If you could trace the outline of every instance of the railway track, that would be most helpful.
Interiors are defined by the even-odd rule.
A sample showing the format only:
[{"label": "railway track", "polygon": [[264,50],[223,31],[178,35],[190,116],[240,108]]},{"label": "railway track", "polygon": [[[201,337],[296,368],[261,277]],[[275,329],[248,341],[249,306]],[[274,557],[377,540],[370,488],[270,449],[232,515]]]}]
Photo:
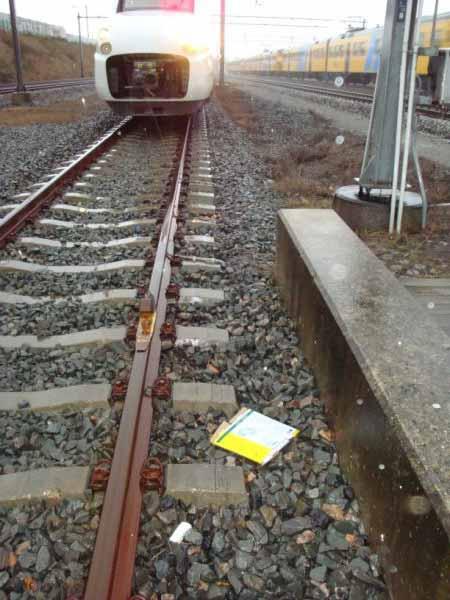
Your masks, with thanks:
[{"label": "railway track", "polygon": [[[84,152],[0,208],[0,276],[3,284],[0,296],[0,358],[5,375],[0,386],[0,410],[6,410],[11,424],[11,437],[18,441],[28,422],[41,433],[33,441],[33,451],[24,441],[0,463],[0,508],[19,502],[32,502],[38,507],[45,498],[67,502],[75,496],[75,514],[86,512],[98,522],[80,540],[78,578],[82,581],[90,574],[85,592],[82,585],[64,586],[64,593],[81,598],[128,598],[133,583],[135,543],[130,545],[130,531],[136,543],[140,519],[141,478],[148,451],[148,441],[152,420],[152,405],[148,393],[158,375],[161,346],[160,331],[167,309],[166,289],[172,276],[170,264],[181,201],[186,202],[186,181],[191,157],[191,191],[209,179],[209,162],[202,162],[200,125],[184,119],[160,126],[150,133],[145,122],[127,119]],[[21,592],[48,589],[28,575]],[[28,358],[35,365],[27,383],[22,380],[19,372]],[[200,204],[195,211],[200,217],[191,227],[209,225],[200,219],[204,211]],[[14,549],[0,550],[0,571],[6,567],[1,563]],[[92,428],[87,443],[79,433]],[[16,580],[12,589],[2,585],[2,589],[11,591],[20,587]],[[152,464],[146,469],[152,486]],[[99,443],[92,431],[97,430],[103,441]],[[75,451],[78,443],[83,447],[83,455]],[[92,500],[82,501],[88,489]],[[59,452],[50,438],[60,441]],[[109,368],[100,366],[109,357]],[[36,449],[39,442],[48,453]],[[23,555],[14,555],[20,564]],[[57,411],[71,409],[69,415]],[[75,534],[69,525],[68,536]],[[26,457],[19,463],[20,452]]]},{"label": "railway track", "polygon": [[[348,100],[361,102],[367,104],[371,104],[373,100],[373,94],[358,91],[338,89],[333,89],[329,87],[300,83],[293,83],[279,80],[278,78],[273,79],[238,76],[238,79],[261,84],[310,93],[316,95],[339,98]],[[437,107],[419,106],[417,109],[418,114],[436,119],[450,120],[450,115],[449,111]]]},{"label": "railway track", "polygon": [[[41,91],[64,88],[77,87],[94,84],[94,79],[71,79],[67,80],[55,80],[43,82],[30,82],[25,84],[26,90],[29,91]],[[16,84],[0,84],[0,95],[6,95],[16,92]]]},{"label": "railway track", "polygon": [[[255,157],[242,155],[240,130],[229,137],[226,120],[215,148],[215,170],[222,187],[214,186],[208,128],[204,116],[148,129],[148,121],[126,120],[80,155],[1,208],[5,216],[0,222],[0,422],[6,434],[0,459],[0,590],[6,594],[33,592],[75,600],[173,600],[177,597],[222,600],[241,597],[256,600],[267,593],[287,600],[325,590],[323,567],[304,548],[329,542],[333,563],[348,572],[333,586],[351,586],[348,564],[357,558],[355,584],[385,590],[374,565],[373,572],[354,495],[336,463],[336,451],[313,376],[298,350],[294,329],[270,283],[269,266],[273,243],[268,231],[277,211],[272,198],[260,198],[255,226],[253,181],[248,182],[250,193],[237,200],[236,173],[252,172]],[[264,468],[210,445],[211,432],[239,410],[239,401],[301,430],[301,436]],[[170,539],[180,522],[192,527],[179,544]],[[60,471],[49,480],[49,470],[57,465]]]}]

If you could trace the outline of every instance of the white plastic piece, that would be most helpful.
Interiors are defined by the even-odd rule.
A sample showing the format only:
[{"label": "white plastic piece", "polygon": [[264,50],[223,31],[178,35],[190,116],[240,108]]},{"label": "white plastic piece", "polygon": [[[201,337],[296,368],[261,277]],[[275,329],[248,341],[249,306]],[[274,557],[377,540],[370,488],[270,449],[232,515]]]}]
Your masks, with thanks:
[{"label": "white plastic piece", "polygon": [[186,522],[181,522],[175,530],[169,539],[170,542],[179,544],[182,543],[185,536],[192,528],[192,525]]}]

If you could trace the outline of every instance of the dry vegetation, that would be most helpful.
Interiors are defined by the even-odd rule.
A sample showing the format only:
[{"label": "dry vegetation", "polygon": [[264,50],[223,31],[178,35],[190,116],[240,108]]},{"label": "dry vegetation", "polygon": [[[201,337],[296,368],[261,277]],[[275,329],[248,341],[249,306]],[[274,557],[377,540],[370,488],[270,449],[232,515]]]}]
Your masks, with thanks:
[{"label": "dry vegetation", "polygon": [[[325,118],[310,110],[312,125],[300,139],[294,138],[281,148],[265,144],[263,151],[271,171],[271,176],[275,183],[275,189],[284,195],[283,205],[290,208],[301,207],[331,208],[334,191],[337,187],[354,183],[354,179],[360,172],[365,143],[363,139],[352,134],[345,134],[344,145],[338,145],[335,140],[343,132],[337,131]],[[252,134],[259,134],[261,116],[250,100],[250,96],[230,87],[217,91],[217,98],[236,124]],[[437,164],[427,160],[422,160],[422,167],[430,203],[450,202],[450,173]],[[411,172],[410,181],[416,186],[415,175]]]},{"label": "dry vegetation", "polygon": [[[21,35],[21,46],[25,81],[44,81],[56,79],[66,79],[79,78],[80,74],[79,59],[79,48],[78,44],[61,39],[40,37],[29,35]],[[14,58],[11,34],[0,30],[0,83],[10,83],[15,81]],[[92,76],[94,64],[94,46],[84,46],[84,57],[87,76]]]},{"label": "dry vegetation", "polygon": [[13,107],[0,110],[0,127],[17,127],[38,124],[61,124],[80,121],[106,107],[105,103],[99,99],[96,95],[92,94],[83,98],[58,102],[47,106],[27,107]]},{"label": "dry vegetation", "polygon": [[[261,135],[260,123],[263,118],[249,96],[230,86],[216,92],[218,100],[236,124],[254,136],[257,147],[267,162],[274,187],[281,194],[280,205],[289,208],[313,207],[318,208],[330,208],[335,190],[338,186],[352,184],[360,171],[364,148],[364,139],[351,134],[346,134],[344,144],[336,144],[336,137],[341,134],[319,115],[311,111],[312,127],[300,139],[296,138],[282,146],[273,144]],[[415,276],[450,277],[450,234],[428,231],[422,234],[409,235],[393,238],[384,233],[370,234],[361,236],[376,255],[384,261],[386,265],[399,275],[413,271]],[[423,159],[422,166],[425,182],[431,203],[449,202],[450,173],[437,164]],[[411,182],[415,185],[415,178],[411,173]]]}]

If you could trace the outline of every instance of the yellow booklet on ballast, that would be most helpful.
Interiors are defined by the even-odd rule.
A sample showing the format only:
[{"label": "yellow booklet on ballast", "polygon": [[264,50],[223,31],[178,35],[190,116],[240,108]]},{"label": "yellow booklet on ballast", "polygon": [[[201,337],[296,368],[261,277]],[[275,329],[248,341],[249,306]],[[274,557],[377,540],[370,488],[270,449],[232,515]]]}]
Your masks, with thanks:
[{"label": "yellow booklet on ballast", "polygon": [[264,465],[270,461],[274,456],[294,438],[299,435],[300,431],[252,410],[244,408],[229,421],[222,424],[211,438],[211,443],[215,446],[242,456],[259,464]]}]

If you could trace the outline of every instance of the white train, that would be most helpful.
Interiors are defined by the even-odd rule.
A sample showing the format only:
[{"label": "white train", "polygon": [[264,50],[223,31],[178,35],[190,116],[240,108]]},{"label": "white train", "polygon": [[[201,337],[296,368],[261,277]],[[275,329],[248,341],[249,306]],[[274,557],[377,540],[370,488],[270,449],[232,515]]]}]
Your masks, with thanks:
[{"label": "white train", "polygon": [[210,96],[214,85],[215,75],[214,61],[207,38],[208,29],[195,13],[195,0],[119,0],[117,12],[111,20],[110,27],[100,30],[95,59],[95,75],[97,94],[117,113],[125,115],[173,115],[190,114],[198,110]]}]

